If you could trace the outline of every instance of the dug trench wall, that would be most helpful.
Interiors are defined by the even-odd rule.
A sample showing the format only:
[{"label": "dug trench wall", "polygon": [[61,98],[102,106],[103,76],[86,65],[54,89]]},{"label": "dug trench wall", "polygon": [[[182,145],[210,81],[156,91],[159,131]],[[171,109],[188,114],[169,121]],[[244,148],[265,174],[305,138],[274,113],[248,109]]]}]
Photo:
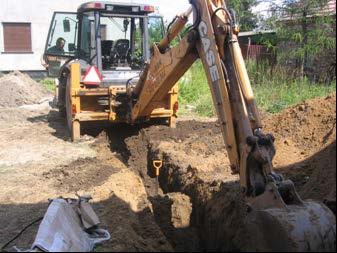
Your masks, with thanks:
[{"label": "dug trench wall", "polygon": [[[161,126],[154,126],[140,130],[137,134],[125,139],[125,148],[128,154],[125,158],[130,166],[139,172],[144,182],[149,196],[156,196],[156,181],[153,177],[152,161],[156,159],[162,159],[164,163],[159,179],[161,194],[172,193],[180,193],[189,197],[193,205],[193,210],[189,219],[190,226],[196,234],[194,238],[199,250],[214,251],[237,251],[254,250],[249,243],[251,235],[246,234],[244,218],[247,214],[247,207],[243,201],[238,182],[238,175],[233,175],[230,169],[229,163],[218,124],[214,122],[181,121],[176,130]],[[279,114],[266,116],[264,120],[265,124],[265,132],[274,134],[276,138],[277,155],[275,159],[275,169],[294,181],[298,191],[303,198],[325,202],[335,213],[336,171],[335,153],[336,149],[336,96],[334,94],[326,98],[321,98],[305,102],[289,109]]]}]

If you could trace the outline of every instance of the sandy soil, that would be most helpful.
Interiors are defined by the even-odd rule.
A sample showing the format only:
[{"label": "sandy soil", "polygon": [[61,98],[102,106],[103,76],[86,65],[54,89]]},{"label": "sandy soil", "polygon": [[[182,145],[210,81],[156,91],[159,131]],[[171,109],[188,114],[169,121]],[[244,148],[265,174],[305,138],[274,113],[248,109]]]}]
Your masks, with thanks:
[{"label": "sandy soil", "polygon": [[[245,234],[243,222],[246,215],[246,208],[240,192],[237,175],[232,174],[220,131],[216,122],[182,121],[178,125],[178,131],[163,127],[155,126],[141,130],[138,136],[133,135],[126,139],[126,148],[129,152],[128,160],[130,167],[139,171],[147,187],[148,195],[154,195],[156,190],[156,183],[151,177],[152,166],[151,161],[155,159],[162,159],[165,163],[159,180],[163,193],[181,192],[189,196],[193,204],[190,228],[199,228],[196,239],[202,250],[213,251],[238,251],[248,249],[251,245],[243,240]],[[315,99],[296,106],[276,115],[264,116],[265,131],[275,133],[276,140],[277,155],[274,162],[276,171],[293,180],[302,198],[311,199],[326,203],[335,214],[336,207],[336,164],[335,160],[336,146],[336,95],[325,98]],[[183,237],[178,233],[165,233],[173,243]]]},{"label": "sandy soil", "polygon": [[[0,192],[0,246],[7,241],[33,220],[44,214],[48,205],[48,199],[60,197],[74,197],[76,193],[92,195],[94,202],[94,206],[103,224],[111,233],[113,239],[96,250],[100,251],[173,251],[172,247],[163,234],[153,218],[151,203],[147,198],[144,186],[139,176],[127,168],[116,153],[111,152],[105,133],[95,139],[91,137],[84,137],[80,143],[72,143],[64,126],[64,120],[58,116],[58,113],[50,108],[29,110],[21,108],[0,110],[0,133],[1,139],[0,148],[0,175],[1,179]],[[39,226],[35,225],[14,244],[21,248],[29,248]]]},{"label": "sandy soil", "polygon": [[41,103],[48,96],[52,96],[52,94],[41,86],[41,85],[36,82],[27,75],[17,71],[16,71],[0,77],[0,88],[1,92],[0,101],[0,108],[9,108],[26,105]]},{"label": "sandy soil", "polygon": [[[71,143],[64,121],[50,105],[51,100],[45,100],[42,104],[11,108],[0,108],[0,246],[14,236],[27,224],[44,214],[48,205],[48,199],[59,197],[73,197],[77,194],[90,194],[93,198],[93,205],[102,222],[102,226],[110,231],[112,239],[95,250],[98,251],[194,251],[217,250],[230,251],[243,249],[246,243],[238,235],[242,224],[239,218],[245,215],[246,209],[238,185],[238,175],[232,174],[218,124],[213,120],[200,120],[196,121],[189,119],[179,121],[177,130],[162,126],[151,126],[133,127],[124,125],[111,127],[105,131],[94,130],[89,126],[85,131],[85,135],[79,143]],[[276,115],[266,116],[264,120],[266,131],[274,133],[277,140],[276,145],[278,150],[275,162],[276,169],[294,181],[302,197],[324,201],[334,212],[336,203],[336,95],[326,98],[309,101]],[[35,225],[13,244],[21,248],[30,248],[39,225]],[[163,159],[164,165],[158,183],[153,173],[153,167],[151,163],[155,159]]]}]

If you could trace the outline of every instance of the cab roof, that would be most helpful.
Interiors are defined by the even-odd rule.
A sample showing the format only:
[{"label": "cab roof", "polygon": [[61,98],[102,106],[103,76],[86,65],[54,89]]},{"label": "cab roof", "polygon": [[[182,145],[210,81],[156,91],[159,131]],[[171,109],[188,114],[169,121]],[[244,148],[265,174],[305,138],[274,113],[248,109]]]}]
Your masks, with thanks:
[{"label": "cab roof", "polygon": [[155,7],[151,5],[143,4],[131,3],[109,2],[111,1],[91,1],[93,2],[88,2],[81,5],[80,6],[77,11],[80,13],[83,12],[96,10],[101,11],[112,13],[121,14],[149,14],[155,12]]}]

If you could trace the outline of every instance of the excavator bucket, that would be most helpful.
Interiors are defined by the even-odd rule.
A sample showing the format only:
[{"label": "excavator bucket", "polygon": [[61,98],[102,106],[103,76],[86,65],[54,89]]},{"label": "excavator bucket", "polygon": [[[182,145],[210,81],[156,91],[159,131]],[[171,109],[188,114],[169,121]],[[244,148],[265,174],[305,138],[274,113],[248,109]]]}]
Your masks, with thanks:
[{"label": "excavator bucket", "polygon": [[247,222],[247,226],[250,236],[254,236],[250,245],[254,247],[247,250],[251,251],[274,252],[334,252],[336,249],[336,223],[335,218],[331,211],[326,206],[313,202],[306,202],[301,205],[296,205],[288,206],[286,210],[278,208],[252,211],[248,216]]},{"label": "excavator bucket", "polygon": [[302,201],[298,194],[292,182],[288,180],[280,185],[272,183],[267,185],[266,192],[252,201],[250,207],[246,222],[246,229],[249,235],[251,243],[248,244],[252,247],[247,251],[290,252],[335,252],[336,248],[336,220],[335,216],[330,209],[324,205],[316,202],[308,201]]}]

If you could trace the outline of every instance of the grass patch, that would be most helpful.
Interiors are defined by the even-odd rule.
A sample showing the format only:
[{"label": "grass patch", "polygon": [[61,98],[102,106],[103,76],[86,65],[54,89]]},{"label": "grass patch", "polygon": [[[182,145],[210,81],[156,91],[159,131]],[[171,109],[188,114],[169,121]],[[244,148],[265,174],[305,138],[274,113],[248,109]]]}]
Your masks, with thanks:
[{"label": "grass patch", "polygon": [[56,87],[54,79],[50,78],[46,78],[40,81],[40,82],[44,88],[45,87],[48,90],[52,92],[54,92]]},{"label": "grass patch", "polygon": [[180,94],[179,98],[181,106],[180,114],[188,114],[193,113],[202,116],[213,116],[215,113],[213,106],[211,94],[203,68],[201,62],[197,61],[192,67],[190,71],[187,72],[180,82]]},{"label": "grass patch", "polygon": [[[305,100],[317,97],[324,97],[331,93],[336,91],[336,81],[330,84],[313,83],[306,79],[297,78],[290,76],[284,68],[276,67],[272,70],[266,65],[260,64],[259,66],[254,62],[247,62],[247,67],[257,102],[258,106],[263,110],[272,113],[277,113],[291,106],[299,103]],[[180,96],[179,98],[181,106],[180,115],[190,115],[192,114],[202,116],[215,116],[215,112],[211,95],[201,62],[197,61],[181,80],[180,85]]]},{"label": "grass patch", "polygon": [[291,71],[278,66],[273,69],[266,65],[262,64],[258,65],[255,62],[251,61],[247,63],[247,67],[251,80],[257,103],[260,108],[271,113],[277,113],[289,107],[297,104],[309,99],[312,99],[316,97],[323,97],[335,91],[336,91],[336,81],[329,84],[315,83],[306,78],[303,79],[289,74]]},{"label": "grass patch", "polygon": [[258,106],[268,112],[273,113],[277,113],[293,105],[295,105],[309,99],[312,99],[318,97],[324,97],[333,92],[336,91],[336,81],[330,85],[318,84],[313,84],[309,82],[303,82],[298,80],[294,80],[286,83],[274,82],[276,83],[271,85],[265,84],[260,84],[253,86],[254,91]]}]

